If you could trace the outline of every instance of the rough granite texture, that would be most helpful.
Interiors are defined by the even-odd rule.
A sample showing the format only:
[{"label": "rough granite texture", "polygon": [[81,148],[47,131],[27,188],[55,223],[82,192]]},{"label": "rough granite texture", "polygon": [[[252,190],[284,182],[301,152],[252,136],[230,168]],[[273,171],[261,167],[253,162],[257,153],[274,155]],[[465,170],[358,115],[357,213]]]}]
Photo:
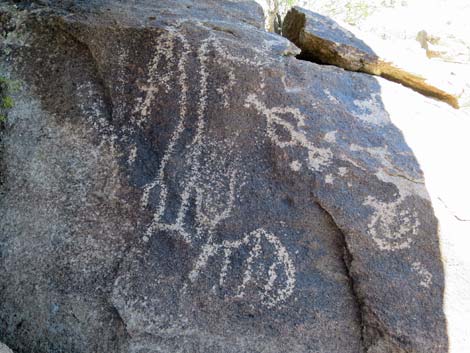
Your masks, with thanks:
[{"label": "rough granite texture", "polygon": [[447,351],[446,324],[442,308],[444,280],[439,248],[437,225],[419,166],[399,130],[392,124],[382,104],[375,77],[296,60],[299,50],[284,38],[264,32],[260,9],[250,1],[138,1],[38,1],[0,7],[2,38],[2,74],[23,84],[1,133],[0,208],[0,338],[17,352],[110,352],[279,353],[284,352],[363,353],[443,353]]}]

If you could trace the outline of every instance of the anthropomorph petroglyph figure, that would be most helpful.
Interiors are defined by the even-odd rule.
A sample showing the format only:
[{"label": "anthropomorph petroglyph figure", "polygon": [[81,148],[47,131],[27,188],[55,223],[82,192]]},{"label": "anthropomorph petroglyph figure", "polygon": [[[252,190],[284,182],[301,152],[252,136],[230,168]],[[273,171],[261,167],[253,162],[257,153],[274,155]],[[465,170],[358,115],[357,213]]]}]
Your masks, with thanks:
[{"label": "anthropomorph petroglyph figure", "polygon": [[[254,229],[233,240],[216,240],[215,236],[221,223],[230,217],[236,204],[237,194],[242,186],[242,168],[236,157],[227,157],[222,153],[214,153],[215,148],[209,148],[218,142],[207,138],[206,114],[210,90],[215,90],[223,109],[230,107],[228,90],[235,85],[236,79],[230,59],[239,60],[231,57],[214,37],[208,37],[196,48],[199,76],[197,110],[189,112],[188,104],[190,89],[188,66],[193,49],[183,35],[170,32],[157,40],[156,53],[149,66],[147,83],[138,85],[145,97],[138,99],[133,118],[136,128],[141,128],[152,113],[152,105],[159,95],[172,90],[178,91],[178,119],[160,162],[154,179],[144,187],[140,206],[154,211],[153,218],[141,240],[148,242],[158,232],[164,231],[171,236],[178,237],[191,246],[200,247],[200,252],[188,277],[189,283],[195,283],[206,270],[211,259],[221,260],[217,286],[234,298],[244,299],[248,287],[256,287],[255,299],[250,289],[250,300],[257,300],[269,308],[287,300],[293,292],[295,285],[295,266],[287,250],[275,234],[263,228]],[[207,69],[209,60],[214,60],[226,70],[228,82],[224,87],[213,87],[210,82],[210,74]],[[169,186],[174,160],[184,160],[184,170],[179,178],[179,188],[177,194]],[[232,261],[240,262],[240,249],[247,255],[241,260],[243,269],[234,285]],[[162,76],[157,70],[162,63],[167,66]],[[177,57],[171,53],[176,46],[182,49]],[[192,129],[187,127],[194,118],[196,122]],[[171,79],[176,79],[176,87],[170,87]],[[218,54],[215,59],[210,55],[211,51]],[[136,151],[132,150],[132,162],[135,158]],[[230,283],[231,289],[224,288]],[[230,154],[230,147],[225,151]]]}]

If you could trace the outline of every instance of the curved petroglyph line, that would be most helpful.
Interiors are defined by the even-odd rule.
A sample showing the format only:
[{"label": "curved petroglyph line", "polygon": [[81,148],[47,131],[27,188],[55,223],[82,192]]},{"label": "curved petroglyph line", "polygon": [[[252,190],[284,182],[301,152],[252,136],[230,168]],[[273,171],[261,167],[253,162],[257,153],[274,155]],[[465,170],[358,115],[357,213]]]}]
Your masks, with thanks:
[{"label": "curved petroglyph line", "polygon": [[223,106],[227,109],[229,106],[229,94],[235,86],[236,78],[234,73],[234,69],[233,65],[229,65],[230,60],[229,62],[226,58],[227,54],[223,49],[218,41],[214,39],[212,43],[216,53],[216,60],[219,65],[227,70],[228,81],[224,87],[218,87],[217,91],[223,98]]},{"label": "curved petroglyph line", "polygon": [[[172,67],[174,64],[174,54],[173,56],[175,40],[172,32],[167,32],[166,36],[159,37],[159,39],[163,38],[164,40],[156,44],[156,54],[153,58],[149,66],[148,78],[146,84],[138,84],[139,88],[144,92],[145,92],[144,99],[139,99],[131,117],[131,122],[138,127],[141,128],[143,123],[149,116],[151,112],[151,105],[162,87],[167,92],[171,89],[169,82],[171,79],[173,72]],[[159,70],[159,67],[163,61],[167,64],[164,70]]]},{"label": "curved petroglyph line", "polygon": [[200,89],[198,105],[196,114],[197,118],[195,135],[189,146],[186,147],[190,154],[188,162],[189,166],[189,172],[185,174],[190,176],[186,178],[181,195],[181,202],[177,214],[175,223],[168,223],[160,222],[167,204],[168,192],[168,188],[164,180],[166,167],[174,151],[176,144],[181,137],[183,131],[187,113],[188,77],[186,70],[187,59],[191,51],[190,45],[184,37],[180,35],[177,37],[182,41],[184,50],[180,58],[178,65],[179,80],[181,92],[179,104],[180,108],[179,121],[162,159],[158,173],[157,178],[145,187],[141,202],[142,207],[147,207],[150,193],[157,185],[160,187],[160,193],[159,204],[153,218],[152,224],[148,228],[144,240],[148,240],[157,228],[162,229],[178,231],[182,236],[186,242],[191,243],[191,237],[188,232],[184,229],[184,219],[187,212],[190,196],[197,191],[197,180],[200,176],[200,164],[199,160],[202,154],[203,140],[203,134],[205,127],[205,116],[207,105],[208,75],[207,68],[207,57],[210,41],[207,39],[203,41],[197,51],[198,57],[200,64]]},{"label": "curved petroglyph line", "polygon": [[401,176],[405,172],[395,172],[396,168],[393,164],[393,158],[389,151],[387,146],[367,147],[352,144],[349,149],[354,152],[360,152],[365,153],[381,161],[383,167],[378,170],[375,174],[377,178],[385,183],[392,184],[399,190],[395,201],[391,202],[383,202],[372,196],[367,196],[364,201],[363,205],[373,209],[368,226],[368,233],[380,250],[393,251],[401,250],[410,248],[416,235],[418,235],[420,225],[418,213],[412,209],[407,209],[405,201],[407,197],[415,196],[429,201],[429,198],[423,180],[417,180],[410,176],[405,175]]},{"label": "curved petroglyph line", "polygon": [[[188,204],[191,195],[198,190],[196,181],[199,176],[199,170],[200,166],[199,159],[202,153],[203,141],[203,134],[205,126],[205,115],[207,107],[208,80],[209,74],[207,71],[207,57],[210,44],[214,47],[217,52],[222,53],[223,51],[218,42],[216,42],[210,37],[203,41],[197,51],[200,64],[200,87],[199,100],[197,110],[196,134],[187,149],[191,151],[189,159],[189,177],[184,184],[183,190],[181,194],[181,203],[177,215],[176,222],[171,224],[160,222],[165,210],[167,202],[168,190],[164,179],[165,173],[165,169],[174,151],[174,148],[184,129],[184,125],[187,113],[188,76],[186,70],[187,59],[191,51],[189,44],[184,37],[180,35],[175,35],[182,41],[184,50],[180,58],[178,65],[179,82],[181,87],[181,98],[179,102],[180,110],[179,122],[172,136],[161,163],[158,173],[157,178],[149,184],[145,186],[143,195],[141,201],[141,207],[147,207],[150,193],[156,186],[160,186],[160,192],[159,205],[154,215],[152,224],[148,228],[144,240],[148,241],[157,228],[162,229],[178,231],[188,243],[192,243],[189,234],[184,228],[184,219],[187,212]],[[230,67],[229,74],[230,81],[229,86],[234,84],[234,78],[233,69]],[[218,220],[211,220],[212,224],[211,229],[213,230],[222,219]],[[155,67],[159,60],[153,60],[151,67]],[[232,174],[231,179],[232,191],[235,178]],[[224,213],[223,219],[228,216],[228,211]],[[229,103],[224,98],[224,107]],[[158,90],[152,88],[151,93]],[[226,209],[231,211],[231,205]],[[143,114],[149,113],[145,110]]]},{"label": "curved petroglyph line", "polygon": [[[416,195],[428,199],[423,185],[410,185],[411,181],[398,180],[386,173],[386,169],[393,169],[393,165],[387,160],[388,152],[379,148],[368,148],[352,145],[350,149],[364,151],[377,155],[386,161],[385,169],[377,171],[377,177],[381,180],[394,183],[399,190],[399,196],[396,201],[387,203],[370,196],[364,201],[364,206],[372,207],[374,211],[371,216],[368,226],[368,232],[379,249],[391,251],[406,249],[410,247],[413,241],[413,237],[418,234],[420,224],[417,212],[404,207],[405,197]],[[310,141],[302,130],[305,126],[306,118],[298,109],[289,107],[277,107],[269,108],[254,94],[249,94],[245,102],[246,107],[253,107],[261,114],[265,116],[267,123],[267,134],[272,142],[281,148],[298,146],[306,149],[308,153],[308,168],[314,171],[320,171],[331,163],[333,155],[330,149],[317,147]],[[302,166],[301,162],[295,160],[289,165],[293,171],[299,171]],[[330,132],[325,135],[324,140],[330,143],[336,139],[334,132]],[[288,138],[280,136],[276,127],[283,127],[288,133]],[[333,175],[329,174],[325,176],[325,183],[333,183]],[[282,118],[283,115],[288,115],[294,119],[294,124]],[[339,170],[339,176],[345,171]],[[346,160],[354,164],[348,157]]]},{"label": "curved petroglyph line", "polygon": [[[398,190],[397,200],[390,202],[386,202],[380,201],[372,196],[368,196],[365,200],[363,204],[373,209],[368,228],[368,232],[378,247],[382,250],[393,251],[406,249],[410,247],[419,231],[420,223],[417,211],[407,208],[405,200],[409,197],[418,197],[425,200],[429,200],[424,184],[417,183],[408,179],[392,175],[386,171],[391,168],[387,166],[376,173],[377,178],[383,182],[395,185]],[[380,155],[384,154],[380,151]]]},{"label": "curved petroglyph line", "polygon": [[[189,57],[192,53],[191,46],[181,34],[171,34],[156,47],[157,55],[152,59],[146,84],[138,86],[145,94],[145,98],[138,100],[133,123],[140,129],[151,113],[152,103],[160,92],[169,88],[170,76],[158,76],[157,68],[162,66],[162,62],[166,63],[163,71],[171,71],[170,51],[174,50],[178,40],[184,48],[176,64],[178,83],[180,90],[178,105],[180,109],[177,123],[163,156],[155,179],[144,187],[141,199],[141,208],[149,207],[150,194],[158,188],[159,196],[153,218],[144,235],[143,241],[148,242],[155,232],[161,230],[176,231],[189,245],[196,246],[196,238],[205,241],[191,271],[188,276],[189,282],[194,283],[202,272],[207,270],[208,262],[211,257],[222,254],[223,259],[218,281],[220,288],[227,285],[226,279],[230,272],[231,259],[237,249],[243,246],[250,248],[249,256],[244,261],[244,269],[243,278],[232,297],[244,298],[246,288],[251,281],[263,275],[259,269],[253,268],[253,263],[260,259],[264,246],[270,245],[274,250],[265,283],[260,286],[259,299],[265,306],[272,307],[291,296],[295,287],[295,267],[286,249],[276,235],[262,229],[258,229],[245,235],[239,240],[216,242],[214,238],[217,227],[232,214],[239,185],[239,172],[236,167],[230,167],[226,175],[228,179],[228,187],[226,191],[225,203],[205,210],[204,203],[208,198],[201,184],[202,177],[201,160],[206,142],[205,135],[209,88],[208,62],[211,49],[217,54],[213,60],[226,70],[228,81],[225,87],[214,88],[220,97],[224,108],[229,107],[229,93],[236,85],[233,63],[241,63],[258,67],[262,63],[243,58],[235,57],[223,49],[219,41],[211,36],[201,42],[197,50],[197,59],[199,63],[199,95],[196,113],[196,126],[194,138],[183,148],[188,155],[185,159],[188,166],[183,177],[183,185],[175,220],[171,222],[163,221],[163,217],[169,205],[169,191],[166,183],[168,164],[176,152],[176,145],[182,140],[188,113],[188,93],[189,88],[187,68]],[[189,210],[189,200],[195,195],[195,232],[190,230],[186,220]]]},{"label": "curved petroglyph line", "polygon": [[[305,148],[308,154],[308,167],[314,171],[320,171],[331,163],[333,155],[330,149],[317,147],[310,141],[302,130],[305,126],[306,117],[296,108],[286,107],[281,107],[267,108],[265,104],[259,100],[256,94],[249,94],[245,102],[245,107],[253,107],[261,114],[265,116],[267,123],[267,134],[273,143],[282,148],[291,147],[295,146]],[[289,140],[283,140],[277,133],[276,125],[284,128],[289,134]],[[284,119],[280,116],[290,114],[295,120],[295,125]]]},{"label": "curved petroglyph line", "polygon": [[[190,45],[182,35],[176,35],[181,42],[183,47],[177,66],[178,78],[178,83],[181,89],[180,98],[178,104],[180,108],[178,122],[161,161],[157,176],[154,181],[144,187],[144,191],[141,200],[141,207],[147,207],[150,193],[158,184],[160,188],[159,202],[151,224],[148,228],[144,237],[144,241],[148,241],[158,226],[168,230],[175,230],[179,232],[187,242],[190,242],[190,236],[184,229],[181,223],[169,224],[161,224],[160,221],[164,213],[168,196],[168,188],[164,179],[165,175],[165,170],[172,155],[177,142],[180,138],[183,131],[187,113],[188,87],[188,77],[186,65],[191,51]],[[159,48],[156,49],[158,53]]]},{"label": "curved petroglyph line", "polygon": [[377,200],[370,195],[363,204],[367,206],[371,206],[374,210],[368,225],[368,231],[377,246],[382,250],[392,251],[406,249],[410,247],[413,240],[413,236],[417,235],[420,224],[416,212],[404,209],[400,210],[404,200],[401,196],[397,201],[390,203],[385,203]]},{"label": "curved petroglyph line", "polygon": [[238,177],[237,179],[238,174],[237,170],[233,169],[229,174],[229,182],[228,199],[222,211],[218,214],[212,214],[208,217],[203,211],[203,207],[202,207],[204,196],[202,188],[200,188],[195,192],[197,192],[196,203],[196,220],[199,226],[197,228],[197,234],[199,238],[202,237],[203,230],[201,225],[207,225],[206,229],[207,241],[210,244],[213,240],[213,235],[218,225],[224,220],[228,218],[231,214],[234,206],[237,188],[236,181],[237,183]]},{"label": "curved petroglyph line", "polygon": [[198,49],[198,56],[200,63],[200,95],[197,110],[197,121],[196,132],[193,140],[188,148],[191,152],[190,159],[189,178],[181,194],[181,204],[177,216],[177,224],[183,224],[185,215],[187,211],[190,195],[197,190],[197,179],[200,175],[200,164],[199,160],[201,156],[204,139],[203,134],[205,127],[205,119],[204,119],[207,107],[207,101],[208,79],[209,75],[207,71],[207,58],[209,43],[206,39]]},{"label": "curved petroglyph line", "polygon": [[[276,235],[261,228],[260,228],[245,235],[242,239],[230,241],[226,240],[219,244],[206,244],[199,256],[194,267],[188,276],[192,283],[197,280],[200,274],[208,265],[209,259],[221,254],[223,258],[222,267],[219,276],[219,286],[224,287],[229,272],[233,254],[243,246],[247,246],[249,250],[247,259],[243,262],[244,268],[242,283],[238,285],[234,298],[244,298],[246,289],[249,283],[253,281],[256,274],[253,268],[256,260],[261,258],[263,255],[272,260],[268,272],[268,277],[260,290],[259,298],[262,304],[268,307],[274,307],[291,296],[294,290],[296,281],[294,264],[287,251]],[[267,247],[263,247],[263,243],[270,244],[274,249],[272,256],[266,256]],[[257,282],[257,286],[261,285]]]}]

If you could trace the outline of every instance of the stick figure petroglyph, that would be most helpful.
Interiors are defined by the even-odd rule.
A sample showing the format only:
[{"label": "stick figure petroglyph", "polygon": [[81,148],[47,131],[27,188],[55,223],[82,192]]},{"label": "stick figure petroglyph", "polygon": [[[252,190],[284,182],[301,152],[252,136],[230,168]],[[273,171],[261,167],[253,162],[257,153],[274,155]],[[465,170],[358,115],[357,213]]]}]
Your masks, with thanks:
[{"label": "stick figure petroglyph", "polygon": [[[233,298],[244,298],[248,286],[256,281],[264,281],[256,284],[258,300],[267,307],[273,307],[282,302],[292,295],[295,285],[295,266],[287,250],[276,235],[262,228],[256,229],[243,235],[238,239],[217,241],[215,237],[218,227],[223,221],[230,217],[236,204],[237,192],[242,187],[240,166],[235,157],[225,170],[216,170],[209,178],[205,175],[203,162],[207,159],[219,160],[225,158],[218,155],[211,155],[209,147],[213,142],[206,137],[206,119],[209,90],[214,89],[220,98],[222,107],[229,108],[229,96],[227,90],[234,87],[236,79],[232,66],[229,61],[231,57],[214,37],[209,37],[202,41],[196,51],[199,75],[197,108],[195,112],[188,112],[188,97],[191,92],[187,68],[192,50],[191,46],[183,35],[169,32],[157,45],[157,54],[150,64],[148,81],[139,87],[144,94],[144,98],[137,101],[134,120],[137,127],[141,128],[152,112],[152,103],[164,90],[173,89],[179,90],[178,111],[178,120],[162,157],[154,180],[144,186],[140,207],[154,210],[152,219],[142,239],[147,243],[158,231],[166,231],[179,237],[191,246],[201,246],[200,252],[188,277],[189,283],[195,283],[204,271],[208,271],[209,261],[213,257],[221,260],[217,286],[225,288],[232,273],[232,262],[241,260],[236,258],[238,249],[246,249],[247,256],[242,260],[243,274],[230,292]],[[185,167],[177,197],[171,197],[168,182],[171,161],[178,158],[183,159]],[[227,71],[228,83],[223,87],[213,88],[210,84],[209,60],[214,60]],[[189,142],[187,124],[192,113],[196,118],[194,133]],[[171,78],[167,74],[176,71],[178,87],[169,87]],[[174,62],[170,53],[177,45],[183,48]],[[156,72],[162,58],[167,60],[163,75]],[[195,211],[191,217],[190,204],[191,200],[195,200]],[[210,58],[211,50],[217,53],[217,59]],[[213,188],[209,191],[206,184],[214,184]],[[184,151],[183,155],[177,155],[177,151]],[[172,205],[174,212],[169,212],[170,204]],[[194,218],[188,223],[188,217]]]}]

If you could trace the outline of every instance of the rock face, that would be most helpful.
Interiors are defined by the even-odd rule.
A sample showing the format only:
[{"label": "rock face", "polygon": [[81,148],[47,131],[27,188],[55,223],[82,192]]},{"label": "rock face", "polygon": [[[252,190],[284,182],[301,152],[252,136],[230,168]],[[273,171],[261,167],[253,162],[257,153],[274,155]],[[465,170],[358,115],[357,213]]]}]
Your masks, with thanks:
[{"label": "rock face", "polygon": [[295,6],[287,14],[283,23],[283,35],[292,41],[302,49],[302,56],[308,60],[341,67],[347,70],[363,72],[383,77],[392,81],[400,83],[425,95],[439,99],[456,108],[459,108],[459,98],[462,92],[453,92],[435,85],[431,80],[420,73],[378,56],[375,51],[349,31],[340,27],[335,21],[322,15]]},{"label": "rock face", "polygon": [[437,224],[418,164],[398,129],[392,124],[382,104],[375,77],[296,60],[297,49],[283,37],[263,32],[263,17],[255,3],[243,1],[140,1],[134,2],[50,2],[49,6],[2,6],[2,74],[23,83],[1,134],[0,233],[0,338],[18,352],[256,352],[393,353],[397,352],[446,353],[447,338],[443,306],[444,279],[439,249]]}]

